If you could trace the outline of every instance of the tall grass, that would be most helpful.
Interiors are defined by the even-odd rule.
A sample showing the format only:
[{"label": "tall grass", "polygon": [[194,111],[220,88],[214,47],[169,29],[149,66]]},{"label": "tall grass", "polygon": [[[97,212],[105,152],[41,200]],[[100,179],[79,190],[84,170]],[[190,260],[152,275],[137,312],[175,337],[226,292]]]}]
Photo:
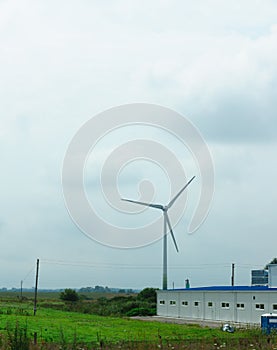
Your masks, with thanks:
[{"label": "tall grass", "polygon": [[259,340],[253,341],[240,339],[242,340],[235,340],[224,342],[215,340],[214,342],[199,340],[182,341],[178,342],[174,341],[169,341],[165,343],[161,342],[135,341],[124,341],[116,343],[111,343],[103,341],[94,344],[74,343],[63,342],[57,343],[50,343],[38,344],[36,345],[31,342],[28,343],[28,345],[19,343],[15,346],[7,342],[2,343],[0,349],[3,350],[83,350],[118,349],[125,350],[129,349],[148,350],[158,349],[171,350],[210,350],[214,349],[227,350],[268,350],[277,349],[277,344],[269,341]]},{"label": "tall grass", "polygon": [[277,335],[273,334],[269,336],[263,335],[260,329],[252,329],[238,330],[233,334],[224,333],[218,329],[203,328],[195,325],[178,325],[153,322],[147,322],[126,318],[96,316],[89,314],[56,310],[39,306],[37,316],[33,317],[32,309],[33,305],[26,301],[25,303],[7,302],[0,302],[0,350],[81,350],[104,349],[140,349],[203,350],[219,349],[234,350],[277,350]]},{"label": "tall grass", "polygon": [[27,322],[24,326],[17,324],[13,327],[7,326],[7,331],[6,336],[0,335],[0,350],[72,350],[115,349],[128,350],[126,349],[151,350],[155,349],[174,350],[209,350],[213,349],[234,350],[270,350],[277,349],[277,339],[276,335],[272,335],[266,336],[262,334],[260,330],[246,331],[244,336],[233,338],[220,339],[216,338],[212,339],[175,339],[173,340],[159,335],[157,341],[137,340],[134,339],[115,342],[110,342],[98,332],[97,337],[97,341],[88,343],[79,342],[77,332],[75,334],[73,341],[69,342],[62,328],[60,330],[60,341],[48,343],[42,341],[38,345],[28,331],[28,327]]}]

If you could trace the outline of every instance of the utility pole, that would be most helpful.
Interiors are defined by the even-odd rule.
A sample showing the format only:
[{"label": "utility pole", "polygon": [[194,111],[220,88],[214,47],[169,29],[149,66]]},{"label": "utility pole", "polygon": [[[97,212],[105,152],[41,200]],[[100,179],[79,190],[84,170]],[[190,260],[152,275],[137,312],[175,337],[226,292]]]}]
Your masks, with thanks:
[{"label": "utility pole", "polygon": [[21,280],[20,289],[20,299],[22,302],[23,296],[23,280]]},{"label": "utility pole", "polygon": [[231,282],[231,286],[234,286],[234,275],[235,265],[236,264],[232,263],[232,269]]},{"label": "utility pole", "polygon": [[39,266],[39,259],[37,259],[36,275],[35,288],[34,306],[34,317],[36,314],[37,302],[37,298],[38,282]]}]

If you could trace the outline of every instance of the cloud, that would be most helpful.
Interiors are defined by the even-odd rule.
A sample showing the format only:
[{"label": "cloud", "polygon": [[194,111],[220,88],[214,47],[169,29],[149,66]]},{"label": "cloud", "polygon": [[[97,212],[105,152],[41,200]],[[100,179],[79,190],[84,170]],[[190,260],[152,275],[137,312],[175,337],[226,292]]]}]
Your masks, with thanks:
[{"label": "cloud", "polygon": [[[187,216],[176,226],[176,237],[182,253],[170,252],[170,265],[213,263],[237,262],[263,265],[275,255],[274,244],[253,257],[253,251],[264,245],[264,237],[274,243],[275,221],[274,204],[276,171],[274,162],[276,150],[277,29],[276,25],[277,7],[275,1],[244,1],[224,2],[217,0],[185,2],[167,0],[131,2],[125,0],[100,2],[83,0],[78,2],[17,0],[0,2],[0,89],[1,221],[6,224],[1,227],[2,265],[10,266],[8,273],[1,272],[1,283],[10,286],[19,282],[39,255],[49,259],[78,260],[94,260],[98,267],[91,275],[96,284],[119,284],[123,287],[142,287],[146,284],[160,285],[161,271],[151,267],[161,264],[161,241],[141,250],[123,251],[104,247],[89,240],[71,222],[64,205],[61,187],[61,173],[62,161],[69,141],[82,124],[95,114],[113,106],[133,102],[146,102],[159,104],[172,108],[190,118],[200,130],[212,150],[216,174],[216,189],[213,207],[205,223],[195,235],[186,236]],[[48,266],[42,279],[44,286],[89,285],[87,272],[63,270],[67,277],[62,281],[54,266]],[[176,269],[171,275],[180,286],[186,273],[195,276],[193,284],[206,284],[208,270]],[[150,268],[124,275],[120,268],[101,270],[101,265],[108,261],[112,265],[129,262],[134,265],[145,263]],[[122,183],[122,192],[131,194],[131,185],[136,183],[141,173],[129,169]],[[161,133],[159,137],[181,160],[189,158],[183,153],[181,145]],[[216,282],[225,281],[226,270],[218,272]],[[92,177],[87,181],[93,196],[96,183]],[[101,160],[114,144],[97,153]],[[247,270],[240,279],[248,282]],[[145,136],[157,135],[151,129]],[[160,176],[155,188],[163,183]]]},{"label": "cloud", "polygon": [[[275,139],[275,104],[277,73],[276,63],[277,55],[277,26],[272,26],[270,32],[257,38],[252,39],[239,33],[223,36],[201,35],[195,38],[189,44],[184,37],[172,38],[177,48],[178,52],[170,50],[171,45],[164,45],[170,49],[158,59],[139,69],[133,76],[148,89],[154,89],[163,96],[166,101],[170,99],[174,101],[181,112],[188,113],[209,139],[229,141],[238,140],[245,142],[259,140]],[[198,42],[199,47],[198,53],[192,52]],[[187,50],[179,48],[190,45]]]}]

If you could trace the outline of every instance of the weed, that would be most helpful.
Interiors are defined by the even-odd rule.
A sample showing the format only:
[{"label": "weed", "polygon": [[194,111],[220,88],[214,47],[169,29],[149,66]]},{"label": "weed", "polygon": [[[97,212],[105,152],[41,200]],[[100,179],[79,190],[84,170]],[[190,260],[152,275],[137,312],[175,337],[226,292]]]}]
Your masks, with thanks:
[{"label": "weed", "polygon": [[18,324],[18,321],[13,329],[7,328],[8,334],[8,341],[10,349],[11,350],[29,350],[30,341],[27,334],[27,324],[23,327]]},{"label": "weed", "polygon": [[60,328],[60,350],[68,350],[68,344],[64,333],[62,328]]}]

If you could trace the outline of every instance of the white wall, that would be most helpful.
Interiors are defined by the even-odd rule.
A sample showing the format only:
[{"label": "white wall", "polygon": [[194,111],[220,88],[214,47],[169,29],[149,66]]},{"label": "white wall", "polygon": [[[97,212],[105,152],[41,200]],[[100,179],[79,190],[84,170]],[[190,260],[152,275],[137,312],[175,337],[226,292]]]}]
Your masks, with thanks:
[{"label": "white wall", "polygon": [[268,278],[268,283],[269,287],[277,287],[277,264],[270,264],[268,268],[268,273],[269,271]]},{"label": "white wall", "polygon": [[[194,319],[213,320],[231,322],[254,323],[260,323],[261,315],[265,313],[277,313],[277,291],[194,291],[185,290],[181,291],[157,291],[157,315],[180,318]],[[162,300],[163,304],[160,303]]]}]

